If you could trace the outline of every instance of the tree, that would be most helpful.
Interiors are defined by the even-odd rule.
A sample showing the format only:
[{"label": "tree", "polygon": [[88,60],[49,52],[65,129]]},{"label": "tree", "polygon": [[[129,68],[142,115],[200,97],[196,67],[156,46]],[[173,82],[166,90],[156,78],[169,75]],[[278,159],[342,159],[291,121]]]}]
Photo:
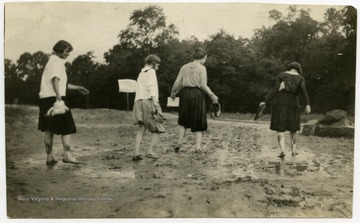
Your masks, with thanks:
[{"label": "tree", "polygon": [[166,27],[166,19],[164,14],[162,8],[158,6],[153,5],[147,7],[143,10],[135,10],[132,14],[130,18],[131,22],[126,29],[121,31],[119,35],[120,40],[120,44],[126,48],[142,48],[146,52],[150,51],[155,48],[162,44],[165,44],[171,39],[178,34],[178,29],[172,24]]},{"label": "tree", "polygon": [[272,27],[259,29],[256,32],[252,40],[256,49],[261,55],[263,57],[274,57],[279,59],[284,63],[288,63],[294,61],[303,62],[305,59],[304,54],[308,49],[309,44],[318,34],[320,30],[319,27],[319,23],[311,18],[309,14],[309,10],[297,10],[296,7],[289,7],[289,12],[285,17],[279,12],[271,9],[269,18],[273,19],[277,22]]},{"label": "tree", "polygon": [[[317,49],[322,49],[309,54],[309,63],[312,67],[311,68],[317,72],[311,83],[311,88],[316,89],[317,93],[313,95],[313,100],[320,109],[321,113],[333,109],[342,109],[347,110],[350,114],[354,114],[355,98],[355,79],[356,57],[356,15],[356,10],[352,7],[346,7],[341,10],[336,10],[332,8],[328,9],[325,14],[325,21],[321,25],[322,35],[318,38],[314,47]],[[317,64],[313,62],[315,60]]]},{"label": "tree", "polygon": [[[325,112],[332,109],[344,109],[348,110],[349,104],[352,104],[355,86],[355,41],[351,41],[351,36],[345,34],[350,33],[355,36],[354,28],[356,28],[356,24],[353,16],[357,12],[346,6],[343,10],[328,9],[324,15],[325,21],[319,22],[312,19],[309,14],[309,10],[297,10],[296,7],[289,7],[288,14],[284,16],[274,10],[270,11],[270,18],[277,22],[272,26],[267,28],[258,29],[252,40],[252,45],[257,55],[259,61],[266,59],[271,60],[279,60],[284,66],[293,61],[299,62],[302,66],[307,85],[312,106],[314,112]],[[264,73],[262,76],[266,77]]]},{"label": "tree", "polygon": [[16,66],[11,60],[7,59],[5,59],[4,67],[5,75],[5,103],[15,103],[17,104],[22,91],[19,89],[22,89],[23,84],[23,80],[18,76],[16,70]]},{"label": "tree", "polygon": [[23,80],[24,84],[21,89],[22,89],[20,99],[22,103],[29,104],[37,104],[39,96],[41,76],[50,56],[40,51],[33,54],[27,53],[23,53],[20,57],[17,62],[16,69],[17,76]]},{"label": "tree", "polygon": [[[93,57],[93,52],[90,51],[85,54],[80,55],[73,60],[71,64],[67,64],[68,82],[74,84],[83,86],[90,90],[90,95],[84,97],[77,92],[72,91],[68,91],[67,94],[70,99],[69,102],[72,107],[78,107],[87,108],[96,106],[96,101],[94,101],[96,95],[94,91],[96,89],[102,84],[103,80],[99,78],[100,74],[98,74],[97,69],[99,65],[93,61],[94,55]],[[89,97],[91,97],[91,101]]]},{"label": "tree", "polygon": [[340,62],[344,68],[343,73],[343,77],[341,82],[344,90],[345,96],[345,108],[350,114],[355,115],[355,86],[356,80],[355,82],[356,72],[356,50],[357,46],[356,42],[357,36],[357,11],[353,6],[348,6],[341,10],[342,15],[342,19],[341,23],[343,28],[342,27],[342,31],[345,32],[346,39],[346,43],[342,51],[342,61]]},{"label": "tree", "polygon": [[[143,9],[135,10],[130,17],[130,23],[126,29],[120,31],[118,44],[104,54],[105,64],[94,63],[92,51],[78,57],[71,63],[66,63],[69,82],[87,87],[90,91],[88,105],[85,99],[77,94],[69,91],[70,102],[76,107],[101,107],[121,109],[126,109],[126,98],[125,94],[119,94],[118,79],[136,79],[144,63],[145,56],[153,53],[159,56],[162,61],[160,68],[157,72],[161,105],[166,109],[165,103],[180,69],[184,64],[193,60],[192,53],[195,47],[200,46],[205,47],[208,52],[208,59],[205,64],[208,72],[208,85],[218,95],[223,106],[223,110],[229,112],[254,112],[260,102],[270,90],[278,73],[284,70],[289,62],[296,61],[302,65],[313,112],[325,112],[332,109],[344,109],[354,114],[355,96],[356,42],[357,12],[353,7],[349,6],[339,10],[329,8],[325,14],[323,22],[316,21],[310,17],[309,10],[299,10],[294,6],[289,7],[288,12],[283,14],[276,10],[269,11],[269,18],[276,22],[272,26],[259,28],[251,39],[246,39],[228,34],[225,30],[220,30],[205,41],[200,41],[194,36],[181,41],[177,38],[178,30],[173,24],[166,26],[166,18],[161,7],[155,6],[150,6]],[[22,103],[37,104],[41,75],[49,56],[41,52],[33,54],[23,53],[15,65],[9,60],[5,60],[6,103],[10,103],[17,96]],[[130,94],[130,106],[132,106],[134,94]],[[15,89],[24,89],[18,93],[15,93]]]},{"label": "tree", "polygon": [[141,69],[144,65],[144,59],[148,54],[155,53],[162,59],[162,63],[160,71],[158,73],[158,79],[161,98],[160,99],[164,104],[164,95],[169,95],[168,91],[170,83],[166,83],[169,72],[175,68],[170,66],[168,62],[172,59],[166,56],[172,52],[168,50],[173,48],[173,44],[177,44],[180,42],[177,40],[178,30],[173,24],[166,26],[166,19],[161,7],[157,6],[149,6],[142,10],[135,10],[130,17],[130,23],[125,30],[120,31],[119,38],[119,44],[115,45],[110,51],[104,54],[104,57],[107,64],[106,70],[110,73],[108,80],[112,90],[111,95],[116,98],[117,104],[111,105],[121,109],[126,109],[126,103],[125,98],[120,95],[118,91],[117,82],[118,79],[136,79]]},{"label": "tree", "polygon": [[208,59],[205,65],[206,65],[208,72],[208,83],[210,87],[220,99],[220,101],[224,110],[230,112],[247,112],[252,110],[255,108],[254,104],[258,100],[254,100],[261,89],[257,89],[256,92],[251,92],[250,86],[254,80],[256,68],[255,56],[249,44],[249,40],[238,37],[237,39],[233,36],[228,34],[225,30],[219,30],[219,32],[211,36],[209,41],[205,42],[208,52]]}]

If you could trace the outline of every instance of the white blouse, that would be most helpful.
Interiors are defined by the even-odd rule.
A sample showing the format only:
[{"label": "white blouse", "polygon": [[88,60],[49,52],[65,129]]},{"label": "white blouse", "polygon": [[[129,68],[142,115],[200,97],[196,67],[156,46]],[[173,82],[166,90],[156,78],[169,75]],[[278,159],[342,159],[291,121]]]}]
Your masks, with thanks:
[{"label": "white blouse", "polygon": [[52,81],[53,78],[56,77],[59,79],[59,90],[60,96],[66,96],[67,80],[67,76],[65,66],[65,60],[53,54],[54,55],[51,55],[48,62],[45,67],[44,71],[41,78],[41,83],[39,95],[40,98],[52,97],[56,97],[56,93],[53,86]]},{"label": "white blouse", "polygon": [[155,70],[149,67],[144,67],[141,71],[137,79],[136,91],[135,102],[138,100],[145,99],[150,99],[151,97],[155,97],[157,101],[159,96],[159,95],[157,78]]}]

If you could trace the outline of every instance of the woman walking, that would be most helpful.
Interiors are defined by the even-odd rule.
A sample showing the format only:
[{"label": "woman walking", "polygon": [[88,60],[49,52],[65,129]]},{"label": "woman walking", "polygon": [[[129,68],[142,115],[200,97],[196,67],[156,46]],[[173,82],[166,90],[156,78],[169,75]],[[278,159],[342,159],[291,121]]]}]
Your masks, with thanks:
[{"label": "woman walking", "polygon": [[[65,60],[73,49],[70,43],[61,39],[54,46],[52,55],[51,55],[42,75],[39,96],[40,97],[39,104],[40,111],[39,114],[39,118],[38,129],[45,133],[44,136],[44,140],[47,157],[46,165],[51,166],[55,165],[58,162],[54,159],[52,151],[54,134],[61,135],[64,153],[63,154],[63,162],[75,164],[80,164],[81,162],[74,158],[70,153],[71,141],[71,134],[76,133],[76,127],[72,115],[71,110],[67,108],[66,91],[67,89],[74,90],[78,90],[82,95],[86,95],[90,92],[86,88],[68,83],[67,80],[67,76],[65,66]],[[53,107],[55,102],[63,105],[68,110],[63,114],[52,115],[47,112]]]},{"label": "woman walking", "polygon": [[139,126],[136,134],[134,154],[132,159],[134,161],[138,161],[143,159],[140,153],[140,147],[143,137],[144,132],[148,129],[148,131],[152,132],[152,137],[150,145],[147,150],[145,157],[150,158],[157,159],[161,157],[153,151],[153,148],[157,142],[159,138],[160,133],[164,133],[165,131],[161,123],[155,123],[152,116],[154,112],[161,115],[162,111],[159,102],[159,97],[158,84],[156,74],[156,70],[158,70],[161,62],[160,58],[157,56],[152,54],[145,58],[145,65],[142,69],[137,79],[137,82],[135,100],[133,110],[134,117],[136,122]]},{"label": "woman walking", "polygon": [[300,119],[299,94],[301,94],[306,104],[305,113],[307,114],[311,112],[309,97],[305,85],[305,80],[302,76],[302,71],[301,66],[298,62],[293,62],[288,65],[286,72],[280,73],[277,77],[276,82],[272,90],[267,97],[265,101],[260,103],[260,105],[268,105],[272,100],[271,113],[271,120],[270,129],[276,131],[277,131],[277,139],[280,150],[280,155],[277,157],[283,158],[285,157],[284,146],[284,131],[290,131],[290,139],[292,154],[294,156],[298,154],[296,146],[296,132],[300,130]]},{"label": "woman walking", "polygon": [[207,130],[206,103],[206,94],[210,97],[213,103],[218,103],[218,98],[207,85],[207,73],[206,69],[203,65],[206,61],[207,57],[207,53],[205,49],[199,47],[195,49],[193,55],[194,61],[183,65],[172,88],[171,98],[175,99],[176,95],[180,93],[179,115],[178,119],[179,131],[178,142],[175,148],[175,152],[179,152],[181,148],[186,129],[190,128],[191,132],[195,132],[196,136],[196,146],[195,151],[201,151],[202,132]]}]

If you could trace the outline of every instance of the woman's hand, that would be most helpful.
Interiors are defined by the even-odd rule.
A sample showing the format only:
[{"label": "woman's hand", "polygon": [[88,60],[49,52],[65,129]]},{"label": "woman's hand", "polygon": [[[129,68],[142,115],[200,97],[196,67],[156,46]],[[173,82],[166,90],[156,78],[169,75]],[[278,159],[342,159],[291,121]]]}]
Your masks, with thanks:
[{"label": "woman's hand", "polygon": [[219,99],[216,95],[212,95],[211,99],[212,101],[212,103],[217,104]]},{"label": "woman's hand", "polygon": [[160,112],[161,108],[159,101],[154,99],[155,98],[152,99],[155,110],[159,110]]},{"label": "woman's hand", "polygon": [[56,101],[61,101],[61,99],[62,101],[61,96],[56,96]]},{"label": "woman's hand", "polygon": [[78,90],[82,95],[86,95],[89,94],[89,90],[84,87],[79,86]]},{"label": "woman's hand", "polygon": [[286,83],[282,82],[281,81],[280,86],[278,91],[280,91],[284,89],[285,89],[285,84]]},{"label": "woman's hand", "polygon": [[311,112],[311,108],[310,105],[307,105],[305,109],[305,113],[308,114]]}]

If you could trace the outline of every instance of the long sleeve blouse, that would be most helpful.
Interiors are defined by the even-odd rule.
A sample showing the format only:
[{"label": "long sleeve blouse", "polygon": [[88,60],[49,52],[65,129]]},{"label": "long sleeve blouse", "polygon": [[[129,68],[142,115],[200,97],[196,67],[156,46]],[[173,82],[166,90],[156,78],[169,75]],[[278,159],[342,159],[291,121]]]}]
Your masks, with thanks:
[{"label": "long sleeve blouse", "polygon": [[207,85],[207,73],[206,69],[202,64],[195,62],[191,62],[182,66],[172,88],[171,96],[174,96],[180,92],[182,88],[187,87],[197,87],[199,88],[208,95],[213,101],[216,97],[215,95]]},{"label": "long sleeve blouse", "polygon": [[[275,85],[266,98],[265,103],[267,104],[273,100],[273,104],[295,105],[299,106],[299,101],[298,96],[301,95],[305,101],[306,105],[310,105],[310,101],[305,85],[305,79],[301,75],[297,74],[293,74],[289,72],[283,72],[278,75],[276,79]],[[283,82],[285,87],[284,89],[279,90],[281,82]]]}]

